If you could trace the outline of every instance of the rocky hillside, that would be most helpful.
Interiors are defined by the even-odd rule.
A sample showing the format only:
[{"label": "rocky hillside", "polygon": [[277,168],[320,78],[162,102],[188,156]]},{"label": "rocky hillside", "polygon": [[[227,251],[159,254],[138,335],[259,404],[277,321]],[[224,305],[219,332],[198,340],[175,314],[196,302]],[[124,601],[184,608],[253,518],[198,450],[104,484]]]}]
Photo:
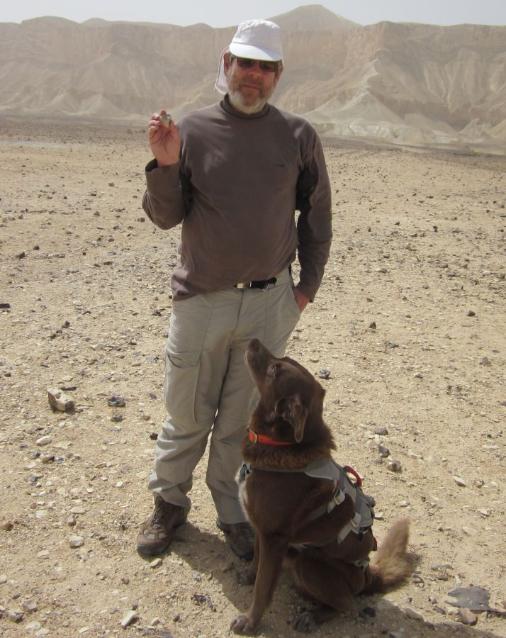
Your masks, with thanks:
[{"label": "rocky hillside", "polygon": [[[273,18],[283,27],[286,69],[275,98],[278,105],[306,116],[328,137],[346,136],[391,141],[404,144],[463,144],[506,148],[506,27],[467,25],[444,27],[416,24],[381,23],[363,27],[339,17],[319,5],[310,5]],[[163,24],[112,22],[94,19],[81,24],[60,18],[40,17],[17,24],[0,23],[0,113],[39,116],[76,116],[88,118],[109,118],[126,121],[144,121],[152,111],[165,105],[175,116],[217,100],[213,87],[219,55],[230,39],[235,27],[215,29],[203,24],[185,27]]]}]

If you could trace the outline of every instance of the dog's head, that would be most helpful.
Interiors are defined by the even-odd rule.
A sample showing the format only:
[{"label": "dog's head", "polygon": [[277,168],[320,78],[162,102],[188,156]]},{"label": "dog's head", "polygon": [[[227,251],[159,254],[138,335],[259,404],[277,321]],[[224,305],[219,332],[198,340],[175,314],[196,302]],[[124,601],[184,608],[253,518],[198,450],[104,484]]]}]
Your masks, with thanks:
[{"label": "dog's head", "polygon": [[[262,429],[262,433],[267,434],[279,440],[294,441],[298,443],[312,439],[317,435],[318,426],[323,426],[322,414],[325,391],[308,370],[289,357],[277,358],[257,339],[253,339],[248,345],[245,356],[246,363],[260,394],[260,400],[254,415],[256,426]],[[312,433],[306,431],[306,427],[309,422],[314,426]]]}]

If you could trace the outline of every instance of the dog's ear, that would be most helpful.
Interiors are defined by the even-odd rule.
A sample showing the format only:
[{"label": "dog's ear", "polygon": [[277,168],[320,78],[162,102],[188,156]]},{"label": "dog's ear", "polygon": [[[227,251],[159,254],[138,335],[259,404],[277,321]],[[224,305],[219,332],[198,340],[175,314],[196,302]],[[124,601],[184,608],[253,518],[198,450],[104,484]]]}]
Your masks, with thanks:
[{"label": "dog's ear", "polygon": [[300,443],[303,438],[305,425],[308,415],[308,410],[303,404],[299,394],[295,394],[288,397],[284,397],[277,402],[275,410],[276,414],[292,425],[294,432],[295,442]]}]

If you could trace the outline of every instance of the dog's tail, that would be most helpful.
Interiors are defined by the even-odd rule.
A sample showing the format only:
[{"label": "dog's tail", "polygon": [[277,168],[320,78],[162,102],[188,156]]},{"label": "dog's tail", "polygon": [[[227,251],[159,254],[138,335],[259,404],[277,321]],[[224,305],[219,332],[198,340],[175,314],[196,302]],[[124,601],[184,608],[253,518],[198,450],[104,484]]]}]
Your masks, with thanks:
[{"label": "dog's tail", "polygon": [[371,581],[365,588],[364,593],[373,593],[384,592],[394,588],[404,582],[411,573],[413,568],[407,552],[407,547],[409,536],[409,519],[400,519],[393,524],[379,548],[369,568],[370,572]]}]

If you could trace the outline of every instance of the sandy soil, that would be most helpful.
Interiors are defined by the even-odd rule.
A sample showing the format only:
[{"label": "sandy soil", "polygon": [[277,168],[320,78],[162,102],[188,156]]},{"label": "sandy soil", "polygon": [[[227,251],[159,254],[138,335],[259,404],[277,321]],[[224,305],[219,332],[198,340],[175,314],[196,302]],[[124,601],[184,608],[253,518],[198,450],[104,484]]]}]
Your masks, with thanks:
[{"label": "sandy soil", "polygon": [[[175,262],[179,230],[159,231],[146,220],[140,206],[144,187],[143,168],[150,156],[143,131],[78,125],[61,127],[2,121],[0,128],[1,207],[0,344],[0,636],[164,636],[206,638],[228,636],[231,618],[247,607],[252,589],[236,584],[241,562],[232,556],[215,524],[215,515],[203,477],[205,462],[196,471],[189,523],[181,529],[170,553],[154,563],[141,559],[135,552],[136,529],[152,508],[145,482],[152,460],[153,437],[163,419],[162,390],[164,337],[170,312],[169,275]],[[505,451],[504,447],[505,279],[506,159],[351,147],[326,149],[333,184],[335,240],[325,280],[315,303],[304,313],[288,351],[315,373],[328,368],[326,418],[337,440],[336,461],[352,465],[365,476],[365,489],[377,499],[376,533],[380,541],[391,521],[406,514],[412,521],[412,551],[419,556],[417,570],[406,586],[386,596],[358,599],[356,611],[320,628],[315,636],[475,638],[506,636],[505,618],[481,613],[474,628],[461,624],[446,594],[457,586],[479,585],[488,589],[492,606],[505,609]],[[284,577],[261,627],[260,636],[293,636],[290,620],[303,603]],[[48,405],[47,388],[63,388],[76,402],[75,414],[53,412]],[[113,394],[125,398],[124,408],[107,405]],[[120,622],[133,609],[136,621],[124,630]],[[389,470],[391,460],[399,461],[402,472]]]}]

